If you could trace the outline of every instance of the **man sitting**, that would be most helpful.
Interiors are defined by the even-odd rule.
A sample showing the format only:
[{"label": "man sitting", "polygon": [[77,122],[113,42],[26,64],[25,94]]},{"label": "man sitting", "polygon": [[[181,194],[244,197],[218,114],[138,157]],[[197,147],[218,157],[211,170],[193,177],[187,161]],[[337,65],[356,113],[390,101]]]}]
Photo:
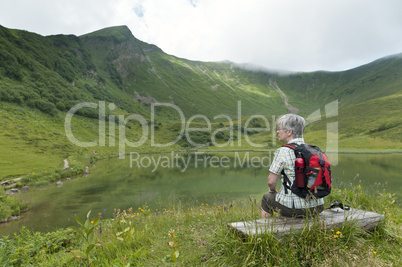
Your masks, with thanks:
[{"label": "man sitting", "polygon": [[[323,211],[324,207],[323,206],[324,202],[323,198],[316,199],[314,198],[302,198],[294,194],[289,189],[286,195],[283,185],[279,191],[276,190],[276,185],[282,171],[283,169],[292,184],[295,179],[295,172],[294,170],[296,157],[293,150],[287,147],[282,147],[276,150],[274,158],[269,170],[268,183],[269,191],[262,197],[262,217],[264,218],[273,214],[273,211],[280,212],[282,216],[291,217],[304,217],[308,214],[318,214]],[[279,141],[289,143],[304,144],[303,134],[305,126],[305,120],[300,116],[293,114],[287,114],[278,119],[277,124],[278,128],[277,132]]]}]

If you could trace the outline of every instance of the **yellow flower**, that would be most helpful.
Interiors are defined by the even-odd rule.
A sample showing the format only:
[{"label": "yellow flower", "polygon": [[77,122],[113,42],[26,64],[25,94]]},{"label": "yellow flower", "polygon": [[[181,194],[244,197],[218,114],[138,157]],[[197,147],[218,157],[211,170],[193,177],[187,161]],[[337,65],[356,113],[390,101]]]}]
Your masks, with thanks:
[{"label": "yellow flower", "polygon": [[349,246],[345,246],[346,250],[348,247]]},{"label": "yellow flower", "polygon": [[389,213],[387,213],[387,215],[392,215]]},{"label": "yellow flower", "polygon": [[339,231],[336,232],[337,236],[338,235],[342,233]]},{"label": "yellow flower", "polygon": [[375,251],[373,251],[373,254],[376,255],[378,253]]},{"label": "yellow flower", "polygon": [[338,238],[339,236],[338,235],[334,235],[334,238]]},{"label": "yellow flower", "polygon": [[95,221],[91,221],[91,224],[95,223],[93,222]]}]

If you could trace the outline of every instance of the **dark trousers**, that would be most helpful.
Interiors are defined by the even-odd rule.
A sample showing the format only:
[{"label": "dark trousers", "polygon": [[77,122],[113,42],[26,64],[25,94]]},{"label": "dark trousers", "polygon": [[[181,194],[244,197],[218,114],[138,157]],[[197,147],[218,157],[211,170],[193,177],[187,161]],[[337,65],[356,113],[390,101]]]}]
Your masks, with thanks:
[{"label": "dark trousers", "polygon": [[265,194],[264,195],[262,199],[262,208],[264,211],[268,213],[273,214],[273,211],[278,212],[280,212],[282,216],[289,217],[297,217],[316,216],[324,210],[324,206],[322,205],[306,209],[300,209],[290,208],[283,205],[276,201],[276,193],[269,193],[269,192]]}]

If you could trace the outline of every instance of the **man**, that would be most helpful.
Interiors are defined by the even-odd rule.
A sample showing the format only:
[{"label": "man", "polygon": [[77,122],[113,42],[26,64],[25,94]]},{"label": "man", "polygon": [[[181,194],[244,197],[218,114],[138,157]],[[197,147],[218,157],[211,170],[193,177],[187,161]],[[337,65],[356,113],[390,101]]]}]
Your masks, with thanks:
[{"label": "man", "polygon": [[[318,214],[323,211],[323,206],[324,202],[322,198],[318,199],[308,198],[310,199],[301,198],[294,194],[289,189],[286,195],[283,185],[279,191],[276,190],[276,185],[282,171],[283,170],[293,184],[295,178],[294,163],[296,158],[293,150],[287,147],[282,147],[276,150],[274,158],[269,170],[268,183],[269,191],[262,197],[262,217],[265,218],[272,215],[273,211],[280,212],[282,216],[291,217],[304,217],[308,214]],[[287,114],[278,119],[277,124],[278,128],[277,132],[279,141],[289,143],[304,144],[303,134],[305,125],[305,120],[300,116],[293,114]]]}]

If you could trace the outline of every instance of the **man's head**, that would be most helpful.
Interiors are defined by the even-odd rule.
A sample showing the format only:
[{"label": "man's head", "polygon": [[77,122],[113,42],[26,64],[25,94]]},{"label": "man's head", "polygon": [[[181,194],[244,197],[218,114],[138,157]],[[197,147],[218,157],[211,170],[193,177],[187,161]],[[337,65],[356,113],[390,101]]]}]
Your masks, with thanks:
[{"label": "man's head", "polygon": [[286,114],[279,118],[277,122],[278,128],[278,132],[277,130],[279,140],[281,141],[285,141],[287,142],[294,138],[302,138],[305,126],[305,122],[304,118],[298,115],[292,114]]}]

